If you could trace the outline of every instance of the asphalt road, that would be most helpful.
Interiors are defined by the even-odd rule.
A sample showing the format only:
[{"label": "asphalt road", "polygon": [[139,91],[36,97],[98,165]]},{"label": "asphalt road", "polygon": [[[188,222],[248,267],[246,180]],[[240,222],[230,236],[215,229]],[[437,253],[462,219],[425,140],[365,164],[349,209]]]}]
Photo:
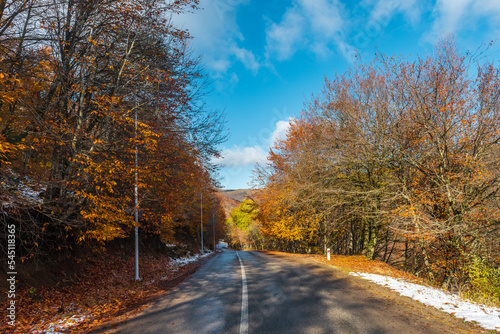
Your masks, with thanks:
[{"label": "asphalt road", "polygon": [[227,333],[241,334],[252,333],[329,333],[374,333],[461,333],[482,332],[459,320],[395,294],[382,287],[376,287],[319,265],[300,263],[256,252],[240,252],[226,250],[212,258],[198,271],[163,297],[141,314],[119,327],[114,333],[131,334],[161,333],[178,334]]}]

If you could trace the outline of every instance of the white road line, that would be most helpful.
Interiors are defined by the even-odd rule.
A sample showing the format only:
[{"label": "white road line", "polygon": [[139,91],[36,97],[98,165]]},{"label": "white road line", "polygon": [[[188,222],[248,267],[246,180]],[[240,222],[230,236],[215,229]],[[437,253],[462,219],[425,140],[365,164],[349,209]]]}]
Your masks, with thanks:
[{"label": "white road line", "polygon": [[240,257],[238,251],[237,254],[240,263],[242,280],[242,298],[241,313],[240,334],[248,334],[248,297],[247,282],[244,265]]}]

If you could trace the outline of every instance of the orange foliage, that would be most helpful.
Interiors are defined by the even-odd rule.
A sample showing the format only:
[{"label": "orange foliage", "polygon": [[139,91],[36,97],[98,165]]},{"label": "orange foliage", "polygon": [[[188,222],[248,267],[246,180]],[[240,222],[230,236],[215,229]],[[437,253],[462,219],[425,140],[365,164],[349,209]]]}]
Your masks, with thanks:
[{"label": "orange foliage", "polygon": [[472,53],[460,53],[451,38],[437,44],[433,55],[411,60],[379,55],[372,64],[359,64],[331,80],[326,79],[323,92],[309,101],[300,118],[293,122],[285,140],[276,143],[270,152],[268,164],[257,171],[257,178],[261,183],[257,199],[261,212],[259,218],[270,247],[283,250],[324,252],[327,246],[342,254],[361,254],[402,263],[407,268],[446,285],[454,280],[463,282],[467,264],[473,256],[489,259],[499,266],[498,253],[492,252],[499,240],[498,227],[500,223],[500,159],[499,139],[500,129],[500,69],[491,61],[480,62]]}]

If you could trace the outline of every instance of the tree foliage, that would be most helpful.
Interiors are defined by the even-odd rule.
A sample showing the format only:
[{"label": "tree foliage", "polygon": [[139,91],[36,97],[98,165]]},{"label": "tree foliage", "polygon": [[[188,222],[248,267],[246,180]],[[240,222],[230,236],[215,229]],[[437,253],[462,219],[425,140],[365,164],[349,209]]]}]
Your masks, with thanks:
[{"label": "tree foliage", "polygon": [[230,214],[231,218],[233,221],[236,227],[244,231],[246,231],[255,219],[257,214],[255,204],[252,200],[245,200],[237,207],[233,208]]},{"label": "tree foliage", "polygon": [[237,206],[233,207],[226,221],[226,234],[232,247],[240,248],[241,247],[249,247],[255,249],[263,249],[262,238],[260,228],[256,221],[259,213],[259,209],[253,199],[245,199]]},{"label": "tree foliage", "polygon": [[224,115],[205,107],[203,97],[206,82],[198,59],[191,56],[188,48],[189,34],[171,24],[171,15],[197,9],[198,0],[167,1],[163,0],[72,0],[56,1],[34,0],[0,1],[0,196],[3,222],[11,221],[18,224],[24,257],[91,240],[102,242],[129,235],[135,224],[132,213],[134,209],[134,183],[138,183],[141,230],[169,241],[178,233],[184,233],[190,238],[200,238],[196,223],[201,218],[194,199],[201,193],[211,199],[212,210],[222,213],[213,193],[217,185],[213,177],[214,168],[210,163],[211,157],[219,155],[216,146],[225,140]]},{"label": "tree foliage", "polygon": [[323,92],[310,100],[302,114],[291,126],[286,139],[275,144],[270,153],[268,165],[258,168],[257,177],[262,189],[257,200],[260,210],[259,220],[269,246],[299,252],[322,252],[329,248],[340,254],[364,254],[370,258],[379,258],[430,278],[446,285],[467,279],[466,267],[470,264],[470,254],[488,260],[497,267],[500,214],[499,199],[500,81],[500,69],[484,58],[481,48],[475,53],[459,52],[452,39],[445,39],[437,45],[432,55],[411,60],[379,55],[372,64],[359,64],[345,73],[325,82]]}]

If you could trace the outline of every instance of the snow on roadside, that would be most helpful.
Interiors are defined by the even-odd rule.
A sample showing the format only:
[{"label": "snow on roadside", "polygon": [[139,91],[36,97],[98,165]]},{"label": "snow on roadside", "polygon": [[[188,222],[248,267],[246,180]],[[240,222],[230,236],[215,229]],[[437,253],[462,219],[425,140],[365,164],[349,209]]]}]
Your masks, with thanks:
[{"label": "snow on roadside", "polygon": [[[41,330],[37,330],[36,327],[32,329],[33,333],[40,334],[60,334],[67,333],[67,330],[88,318],[90,316],[83,314],[79,314],[56,321],[51,322],[47,329]],[[194,256],[190,256],[172,260],[171,262],[174,266],[174,271],[176,271],[185,265],[189,263],[194,262],[200,259],[208,256],[214,252],[211,251],[206,251],[202,254],[195,254]],[[155,280],[146,283],[147,286],[155,282]],[[167,276],[166,276],[160,280],[172,278]]]},{"label": "snow on roadside", "polygon": [[0,203],[0,208],[6,209],[14,207],[20,203],[36,205],[40,204],[44,201],[39,195],[47,189],[40,184],[26,177],[21,177],[9,168],[7,168],[6,174],[10,179],[1,178],[1,183],[5,189],[3,199]]},{"label": "snow on roadside", "polygon": [[175,263],[181,266],[183,266],[189,263],[194,262],[209,255],[213,253],[212,251],[206,251],[202,254],[195,254],[194,256],[179,258],[174,260]]},{"label": "snow on roadside", "polygon": [[[196,254],[192,256],[183,257],[183,258],[172,259],[170,263],[171,263],[173,267],[172,270],[174,272],[178,271],[180,268],[192,262],[194,262],[209,255],[213,253],[212,251],[206,251],[202,254]],[[160,280],[164,280],[169,279],[172,277],[170,276],[165,276],[160,279]],[[152,283],[155,281],[151,282]]]},{"label": "snow on roadside", "polygon": [[36,327],[31,329],[34,331],[31,333],[44,334],[64,334],[60,331],[65,331],[83,321],[87,319],[87,315],[73,315],[73,316],[59,320],[60,321],[53,322],[49,325],[47,329],[41,330],[36,330]]},{"label": "snow on roadside", "polygon": [[451,314],[456,317],[465,319],[467,321],[475,321],[483,328],[491,330],[500,330],[500,309],[473,303],[462,300],[458,295],[451,294],[439,289],[428,287],[413,283],[410,283],[403,280],[381,275],[351,272],[350,275],[362,278],[383,286],[389,287],[390,289],[400,293],[400,295],[409,297],[426,305],[432,306],[443,311]]}]

